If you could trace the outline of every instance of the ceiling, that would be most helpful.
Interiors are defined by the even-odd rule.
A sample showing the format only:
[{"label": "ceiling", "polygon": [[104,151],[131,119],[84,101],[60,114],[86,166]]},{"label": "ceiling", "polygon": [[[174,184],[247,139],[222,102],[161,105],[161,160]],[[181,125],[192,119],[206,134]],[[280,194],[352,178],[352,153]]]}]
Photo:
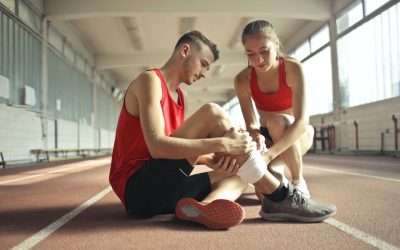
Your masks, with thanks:
[{"label": "ceiling", "polygon": [[170,55],[177,40],[183,32],[195,29],[199,30],[217,44],[221,52],[221,57],[211,68],[207,78],[185,89],[188,95],[187,102],[189,113],[204,103],[212,101],[223,104],[233,97],[233,77],[248,64],[240,43],[240,36],[242,28],[251,20],[262,18],[272,22],[284,46],[291,43],[291,41],[304,27],[311,26],[317,27],[329,20],[330,14],[339,2],[343,5],[351,0],[334,1],[330,0],[259,0],[245,1],[219,0],[188,1],[181,0],[84,0],[45,0],[45,11],[48,18],[54,25],[67,23],[73,27],[81,41],[94,57],[96,68],[101,72],[108,72],[116,81],[119,88],[125,89],[132,80],[144,69],[148,67],[159,67],[163,65]]}]

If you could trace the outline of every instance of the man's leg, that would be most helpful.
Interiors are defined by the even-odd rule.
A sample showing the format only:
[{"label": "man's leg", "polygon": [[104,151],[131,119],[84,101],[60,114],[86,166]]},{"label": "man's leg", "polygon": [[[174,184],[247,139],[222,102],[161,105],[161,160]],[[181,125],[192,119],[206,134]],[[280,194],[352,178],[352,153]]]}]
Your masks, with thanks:
[{"label": "man's leg", "polygon": [[[171,136],[190,139],[221,137],[225,135],[232,127],[230,120],[224,111],[219,105],[210,103],[204,105],[184,122]],[[237,176],[232,176],[228,177],[223,174],[212,171],[209,174],[210,181],[212,188],[212,192],[202,202],[208,203],[218,199],[222,199],[234,201],[240,196],[247,187],[247,183],[243,183]]]},{"label": "man's leg", "polygon": [[[243,192],[247,186],[238,176],[229,176],[212,170],[208,175],[211,187],[211,191],[204,199],[199,202],[191,198],[184,198],[178,201],[175,212],[177,217],[184,220],[194,221],[214,229],[225,229],[237,225],[244,219],[245,215],[244,209],[238,204],[234,202]],[[232,127],[229,119],[222,108],[216,104],[206,104],[186,120],[171,136],[192,139],[219,137],[224,136]]]},{"label": "man's leg", "polygon": [[[214,174],[210,174],[210,180],[215,188],[204,200],[211,203],[204,206],[190,199],[183,199],[178,202],[176,212],[178,218],[199,222],[209,227],[216,228],[226,228],[234,225],[240,223],[244,216],[244,212],[240,206],[233,202],[229,202],[223,198],[232,199],[236,199],[247,186],[248,183],[255,185],[258,190],[266,197],[263,201],[262,209],[260,213],[263,218],[274,220],[293,220],[309,222],[320,221],[335,213],[336,209],[334,206],[321,204],[315,202],[311,200],[305,199],[289,185],[285,185],[269,172],[265,163],[259,152],[251,152],[250,156],[241,156],[237,158],[238,162],[241,166],[238,174],[241,178],[233,177],[224,178]],[[215,136],[223,136],[231,127],[229,120],[220,107],[214,104],[209,104],[204,106],[184,123],[182,127],[176,131],[173,136],[188,138],[205,138]],[[208,123],[200,123],[205,120]]]}]

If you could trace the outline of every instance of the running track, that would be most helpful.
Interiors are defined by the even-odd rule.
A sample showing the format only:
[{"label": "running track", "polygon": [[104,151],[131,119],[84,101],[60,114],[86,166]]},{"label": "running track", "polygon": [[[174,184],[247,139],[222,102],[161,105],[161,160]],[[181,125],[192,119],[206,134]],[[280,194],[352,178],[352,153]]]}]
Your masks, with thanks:
[{"label": "running track", "polygon": [[227,231],[211,231],[195,224],[178,221],[171,215],[158,216],[151,219],[141,220],[129,218],[108,185],[108,174],[110,158],[100,158],[77,162],[6,169],[0,169],[0,249],[175,249],[330,249],[400,249],[400,159],[385,157],[365,157],[318,155],[308,155],[305,159],[305,174],[314,199],[337,204],[338,212],[334,218],[318,224],[280,223],[265,222],[258,217],[259,204],[252,192],[246,194],[238,201],[246,208],[247,218],[242,224]]}]

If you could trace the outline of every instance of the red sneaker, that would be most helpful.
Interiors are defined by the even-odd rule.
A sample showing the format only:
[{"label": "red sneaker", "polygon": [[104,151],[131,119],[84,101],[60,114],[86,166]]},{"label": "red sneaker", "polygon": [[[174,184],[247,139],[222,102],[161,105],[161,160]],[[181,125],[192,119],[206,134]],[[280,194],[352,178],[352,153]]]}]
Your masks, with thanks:
[{"label": "red sneaker", "polygon": [[184,198],[178,201],[175,211],[176,217],[182,220],[193,221],[204,225],[209,228],[214,229],[227,229],[233,226],[237,225],[241,223],[245,217],[245,211],[238,203],[227,200],[220,199],[212,202],[208,204],[203,204],[191,198]]}]

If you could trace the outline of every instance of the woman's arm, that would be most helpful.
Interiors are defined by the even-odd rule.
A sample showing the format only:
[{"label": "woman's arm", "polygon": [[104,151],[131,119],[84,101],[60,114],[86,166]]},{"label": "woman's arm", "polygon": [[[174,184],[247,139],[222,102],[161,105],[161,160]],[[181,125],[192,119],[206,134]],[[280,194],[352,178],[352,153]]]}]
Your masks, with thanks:
[{"label": "woman's arm", "polygon": [[246,75],[246,71],[242,71],[242,72],[238,74],[235,78],[235,83],[234,83],[236,94],[238,98],[240,105],[244,118],[246,125],[246,129],[249,130],[258,129],[258,122],[256,118],[256,114],[252,104],[251,95],[249,87],[248,77]]},{"label": "woman's arm", "polygon": [[262,151],[266,149],[264,136],[261,135],[259,128],[259,123],[257,120],[256,111],[254,108],[252,101],[251,92],[249,86],[249,79],[248,75],[247,70],[243,70],[242,72],[238,74],[235,78],[235,85],[234,83],[236,94],[238,98],[242,113],[244,117],[246,128],[249,133],[256,142],[257,144],[257,149],[262,150]]},{"label": "woman's arm", "polygon": [[291,61],[286,61],[287,79],[288,83],[290,83],[292,89],[293,107],[293,114],[295,119],[293,123],[288,127],[283,136],[280,140],[279,140],[271,147],[266,156],[270,160],[275,158],[285,151],[295,143],[306,131],[306,125],[308,124],[308,120],[305,113],[305,86],[303,73],[302,68],[300,63],[295,61],[289,60]]}]

